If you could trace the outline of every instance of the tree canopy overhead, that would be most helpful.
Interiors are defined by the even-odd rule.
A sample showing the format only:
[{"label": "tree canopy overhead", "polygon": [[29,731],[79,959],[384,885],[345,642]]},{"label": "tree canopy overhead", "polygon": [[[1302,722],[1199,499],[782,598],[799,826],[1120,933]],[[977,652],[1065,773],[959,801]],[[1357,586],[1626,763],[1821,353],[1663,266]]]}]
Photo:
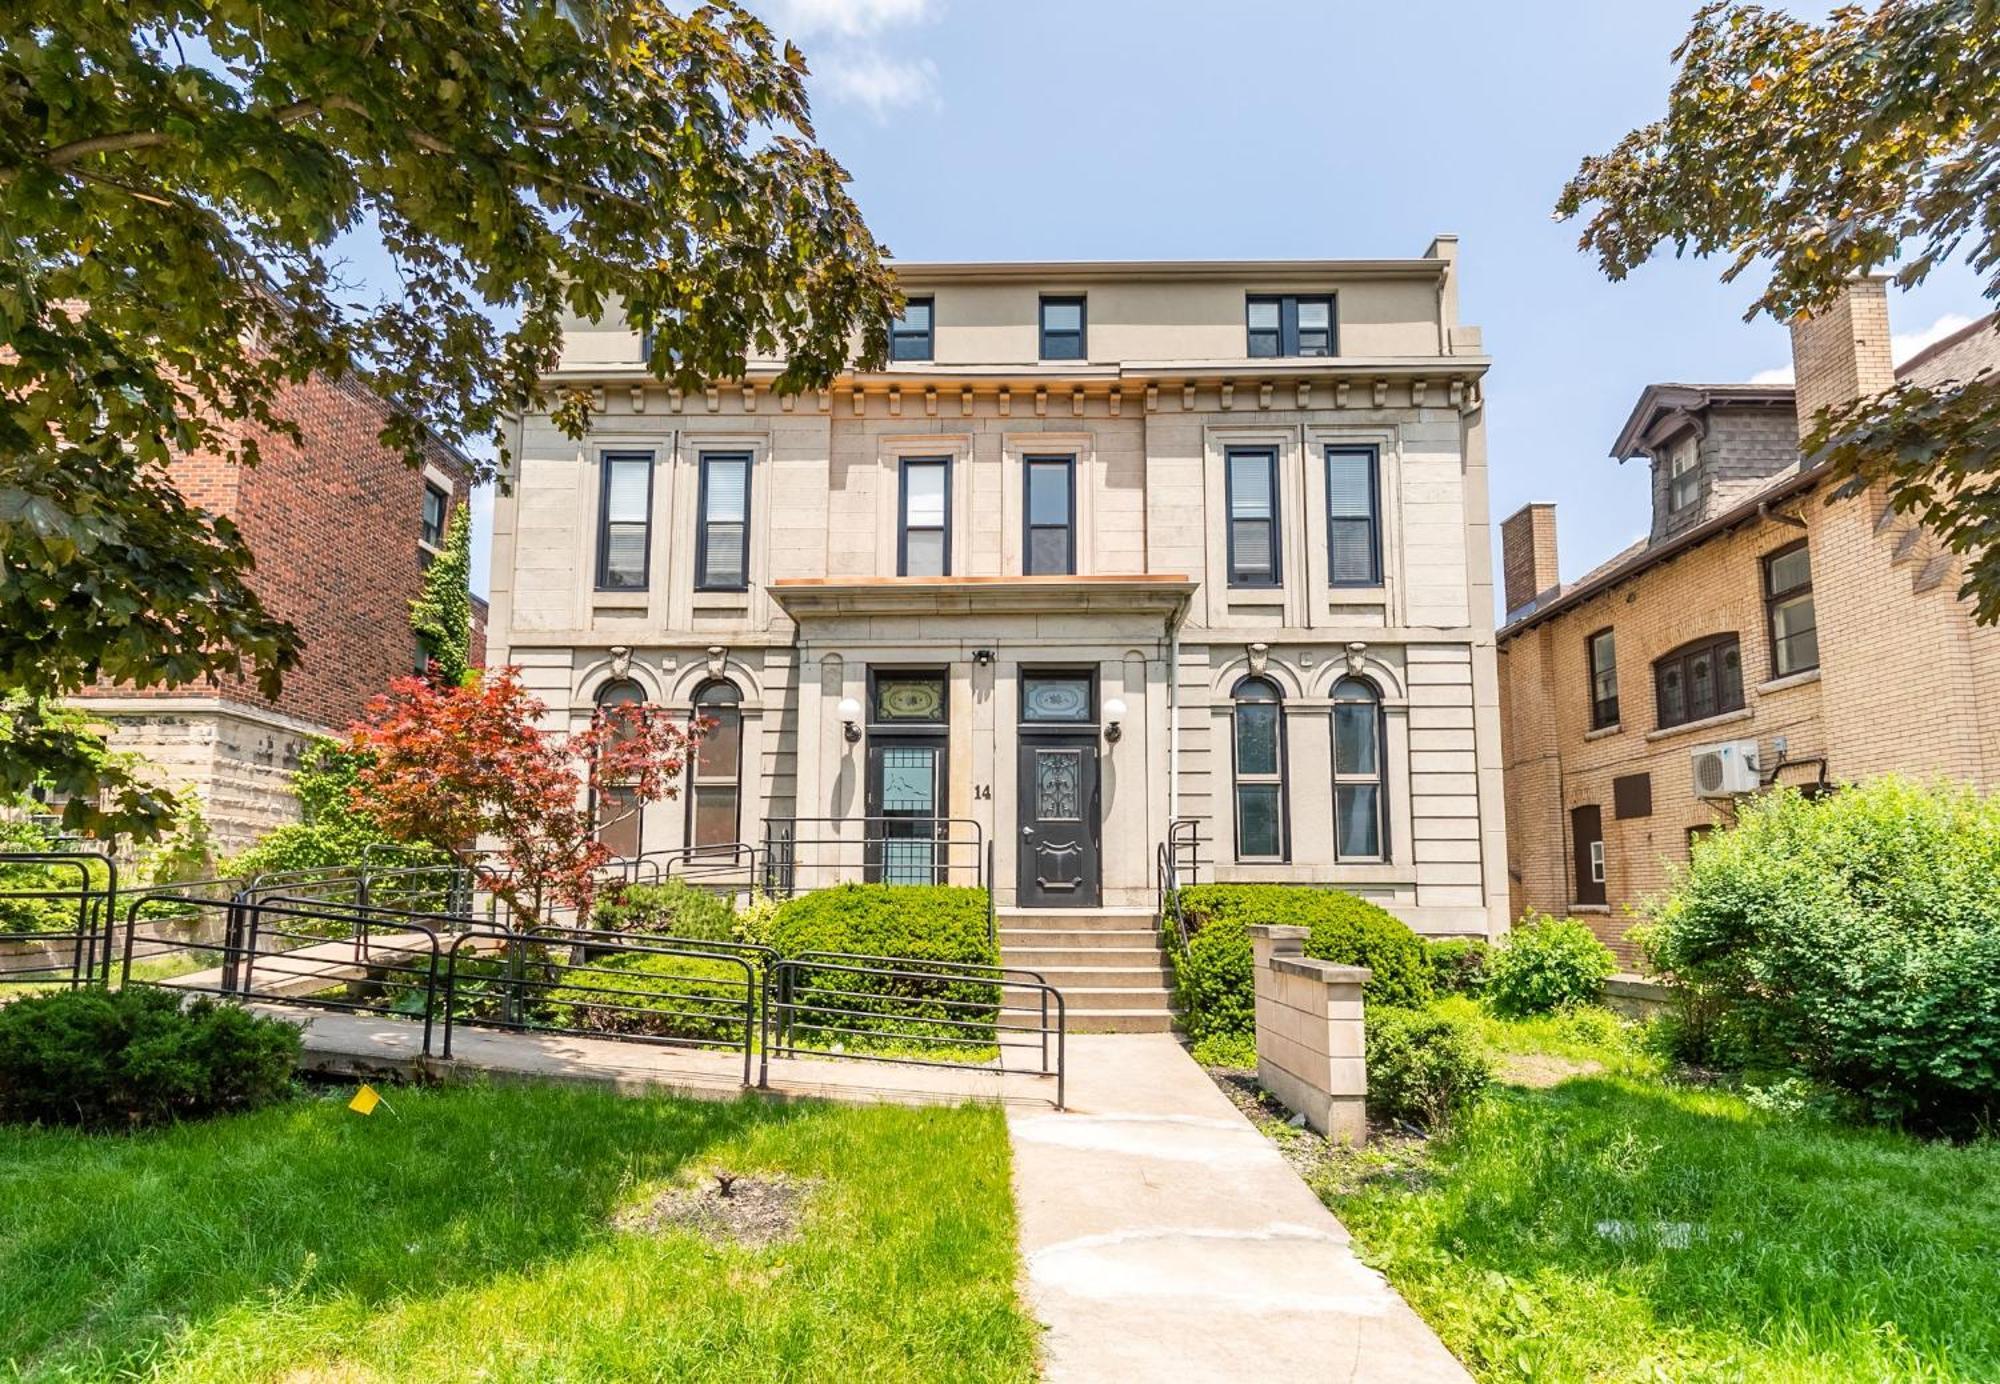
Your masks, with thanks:
[{"label": "tree canopy overhead", "polygon": [[[1962,261],[1985,277],[1984,296],[2000,302],[2000,0],[1886,0],[1873,9],[1841,8],[1819,23],[1747,3],[1712,4],[1702,9],[1674,58],[1679,65],[1665,117],[1629,134],[1610,152],[1586,158],[1557,203],[1562,218],[1589,212],[1580,244],[1613,280],[1623,278],[1665,244],[1678,254],[1727,255],[1726,281],[1764,267],[1769,276],[1752,309],[1785,320],[1829,306],[1852,277],[1892,265],[1899,284],[1913,286],[1943,263]],[[2000,621],[2000,371],[1931,388],[1905,386],[1822,417],[1801,445],[1825,458],[1849,494],[1879,483],[1896,509],[1918,516],[1967,561],[1964,589],[1982,622]]]},{"label": "tree canopy overhead", "polygon": [[[245,0],[19,0],[0,9],[0,636],[0,679],[38,705],[106,678],[146,687],[252,674],[268,696],[299,654],[296,633],[266,610],[246,580],[251,557],[232,525],[185,503],[164,466],[190,450],[254,463],[258,432],[294,436],[281,390],[314,374],[364,372],[389,405],[384,439],[415,458],[427,444],[494,436],[506,414],[546,405],[572,433],[584,427],[584,397],[538,398],[565,316],[614,315],[652,334],[654,373],[688,383],[740,375],[750,354],[784,357],[780,388],[821,385],[853,357],[880,358],[896,291],[836,161],[814,142],[801,55],[733,0],[679,10],[660,0],[296,0],[276,5]],[[0,735],[0,791],[50,776],[72,793],[109,787],[81,753],[27,762],[12,749],[35,737]],[[400,288],[380,301],[343,279],[339,255],[349,236],[380,243]]]}]

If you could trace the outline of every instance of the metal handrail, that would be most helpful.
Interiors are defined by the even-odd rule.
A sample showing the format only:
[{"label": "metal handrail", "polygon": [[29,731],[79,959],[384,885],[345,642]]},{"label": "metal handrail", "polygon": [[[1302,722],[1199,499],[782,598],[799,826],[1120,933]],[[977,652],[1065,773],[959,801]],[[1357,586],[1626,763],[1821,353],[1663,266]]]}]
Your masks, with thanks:
[{"label": "metal handrail", "polygon": [[[50,851],[0,851],[0,867],[12,866],[77,872],[75,888],[39,889],[0,888],[0,900],[75,902],[75,930],[0,934],[0,940],[72,942],[68,979],[71,986],[83,985],[102,974],[108,978],[117,889],[117,864],[107,853],[95,850],[66,849]],[[7,973],[0,981],[26,984],[43,975],[56,973],[35,968],[23,973]],[[91,881],[91,863],[103,865],[106,881],[101,888]],[[101,942],[104,952],[102,963],[97,952]]]},{"label": "metal handrail", "polygon": [[[882,873],[887,867],[882,848],[896,844],[931,848],[931,863],[923,869],[935,884],[954,884],[954,876],[969,869],[974,887],[991,888],[990,856],[983,825],[975,819],[934,816],[865,815],[842,817],[771,817],[765,822],[766,893],[788,897],[795,891],[800,847],[860,848],[860,861],[831,861],[831,868],[840,873],[858,868],[863,876]],[[828,862],[818,859],[803,862],[810,868],[827,868]]]},{"label": "metal handrail", "polygon": [[1176,818],[1169,823],[1167,839],[1156,847],[1156,911],[1163,927],[1171,924],[1178,943],[1184,949],[1190,938],[1178,894],[1181,889],[1198,883],[1201,860],[1200,818]]}]

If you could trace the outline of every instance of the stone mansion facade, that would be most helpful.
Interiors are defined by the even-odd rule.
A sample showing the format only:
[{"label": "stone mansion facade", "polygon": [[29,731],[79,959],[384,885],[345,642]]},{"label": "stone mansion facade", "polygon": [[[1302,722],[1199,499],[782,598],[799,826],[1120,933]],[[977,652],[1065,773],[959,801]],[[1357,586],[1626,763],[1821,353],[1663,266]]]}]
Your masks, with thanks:
[{"label": "stone mansion facade", "polygon": [[1480,333],[1458,323],[1456,241],[1440,237],[1420,259],[1262,262],[898,265],[907,300],[886,366],[795,397],[771,392],[774,363],[688,393],[652,378],[633,331],[574,320],[549,385],[590,391],[593,426],[580,443],[536,415],[518,419],[510,491],[497,502],[492,578],[491,661],[516,665],[558,725],[579,726],[604,702],[645,701],[714,722],[680,796],[633,813],[600,789],[603,838],[624,856],[687,865],[777,851],[802,884],[842,878],[993,883],[1003,909],[1152,909],[1161,846],[1199,840],[1199,880],[1330,883],[1376,899],[1426,933],[1490,935],[1504,929],[1508,911]]}]

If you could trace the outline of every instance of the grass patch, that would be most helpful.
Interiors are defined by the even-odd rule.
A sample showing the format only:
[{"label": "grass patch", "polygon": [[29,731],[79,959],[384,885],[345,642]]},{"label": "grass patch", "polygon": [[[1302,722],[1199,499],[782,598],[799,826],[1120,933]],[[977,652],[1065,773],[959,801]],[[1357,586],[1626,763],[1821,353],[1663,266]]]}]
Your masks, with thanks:
[{"label": "grass patch", "polygon": [[1635,1041],[1633,1028],[1586,1017],[1502,1021],[1478,1012],[1483,1041],[1505,1057],[1588,1064],[1583,1073],[1544,1087],[1501,1086],[1436,1142],[1403,1141],[1329,1158],[1307,1175],[1365,1252],[1478,1376],[1488,1380],[1835,1379],[1995,1380],[2000,1367],[2000,1143],[1956,1146],[1762,1113],[1731,1091],[1673,1084]]},{"label": "grass patch", "polygon": [[[1015,1300],[1016,1261],[1005,1126],[999,1111],[631,1099],[575,1088],[501,1086],[392,1091],[394,1109],[361,1119],[336,1100],[303,1101],[242,1117],[125,1139],[0,1129],[0,1373],[40,1380],[134,1376],[158,1379],[1025,1379],[1034,1372],[1035,1331]],[[795,1179],[813,1186],[799,1236],[761,1249],[716,1242],[690,1229],[639,1235],[615,1226],[618,1216],[712,1170]]]}]

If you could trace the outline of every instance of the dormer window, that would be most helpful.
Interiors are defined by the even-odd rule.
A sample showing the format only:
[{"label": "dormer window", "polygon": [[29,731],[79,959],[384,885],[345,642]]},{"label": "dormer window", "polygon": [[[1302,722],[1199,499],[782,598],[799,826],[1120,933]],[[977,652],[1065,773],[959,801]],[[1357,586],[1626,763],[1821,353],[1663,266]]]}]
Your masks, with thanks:
[{"label": "dormer window", "polygon": [[1699,497],[1700,485],[1700,467],[1699,440],[1694,434],[1690,434],[1683,437],[1672,446],[1669,456],[1668,495],[1669,513],[1678,514],[1694,504]]}]

